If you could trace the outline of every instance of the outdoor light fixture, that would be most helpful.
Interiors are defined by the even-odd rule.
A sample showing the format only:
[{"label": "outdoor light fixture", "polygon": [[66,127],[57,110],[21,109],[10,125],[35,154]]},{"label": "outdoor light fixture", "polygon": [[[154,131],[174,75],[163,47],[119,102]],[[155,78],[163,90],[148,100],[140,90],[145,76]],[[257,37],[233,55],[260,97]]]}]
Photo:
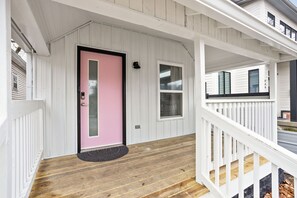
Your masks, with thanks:
[{"label": "outdoor light fixture", "polygon": [[136,69],[140,69],[141,68],[138,62],[136,61],[137,62],[133,62],[133,68]]}]

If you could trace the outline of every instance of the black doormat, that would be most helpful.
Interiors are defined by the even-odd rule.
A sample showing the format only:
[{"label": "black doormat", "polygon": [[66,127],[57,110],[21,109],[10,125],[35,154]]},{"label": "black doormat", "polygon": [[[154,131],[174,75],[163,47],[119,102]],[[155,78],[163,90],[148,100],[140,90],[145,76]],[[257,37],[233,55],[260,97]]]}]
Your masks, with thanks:
[{"label": "black doormat", "polygon": [[114,160],[119,158],[127,154],[129,150],[128,147],[123,145],[123,146],[112,147],[110,148],[106,148],[98,150],[91,151],[79,153],[77,154],[78,158],[84,161],[93,162],[100,162]]}]

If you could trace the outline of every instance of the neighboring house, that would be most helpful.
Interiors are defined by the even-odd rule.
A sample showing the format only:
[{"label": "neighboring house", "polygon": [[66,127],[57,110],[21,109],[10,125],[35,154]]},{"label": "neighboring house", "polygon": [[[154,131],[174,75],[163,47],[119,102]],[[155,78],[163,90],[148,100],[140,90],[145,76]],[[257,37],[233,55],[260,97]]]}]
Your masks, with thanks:
[{"label": "neighboring house", "polygon": [[26,62],[17,54],[13,50],[11,51],[12,57],[12,73],[11,77],[12,95],[12,100],[25,100],[26,98]]},{"label": "neighboring house", "polygon": [[[254,69],[258,69],[257,66],[249,68],[247,67],[241,69],[222,71],[225,72],[229,72],[231,76],[230,87],[228,82],[219,82],[218,80],[221,73],[206,74],[207,92],[210,96],[208,97],[222,97],[219,95],[228,94],[237,94],[236,98],[240,92],[242,98],[243,97],[256,96],[265,97],[266,94],[261,92],[268,92],[269,86],[268,88],[269,73],[268,68],[264,65],[259,67],[259,72],[255,71],[249,72]],[[246,10],[258,19],[270,25],[278,31],[294,41],[297,41],[297,10],[295,6],[288,1],[278,1],[256,0],[232,0]],[[295,87],[297,87],[296,74],[296,61],[289,62],[283,62],[278,64],[278,90],[277,94],[278,100],[277,116],[288,119],[297,122],[297,108],[296,110],[297,102],[297,95]],[[249,80],[253,74],[258,76],[256,81]],[[223,91],[224,86],[228,87],[227,92]],[[252,90],[253,83],[257,87]],[[290,70],[292,71],[292,75],[290,75]],[[255,93],[263,93],[261,94],[253,94]]]},{"label": "neighboring house", "polygon": [[[294,178],[294,185],[297,186],[297,156],[277,145],[277,64],[297,59],[297,43],[249,14],[231,1],[187,0],[88,0],[84,1],[70,0],[2,0],[0,6],[0,35],[0,85],[1,104],[0,108],[0,197],[28,197],[31,191],[38,196],[99,197],[152,197],[160,195],[172,196],[178,192],[186,196],[191,192],[194,196],[231,197],[235,196],[244,197],[245,189],[253,185],[254,197],[262,196],[264,187],[260,185],[260,180],[271,176],[271,186],[273,197],[279,197],[279,169],[284,170]],[[249,65],[268,65],[250,70],[250,92],[268,89],[257,80],[261,72],[266,73],[269,67],[269,95],[260,100],[239,98],[216,100],[206,100],[205,74],[243,68]],[[10,43],[11,39],[23,41],[28,53],[27,72],[31,74],[26,81],[34,83],[28,90],[32,92],[33,100],[11,101],[11,56]],[[75,155],[91,150],[108,148],[116,145],[126,145],[131,149],[129,154],[119,160],[101,163],[80,162]],[[218,74],[220,81],[226,83],[219,90],[232,92],[232,74],[226,72]]]},{"label": "neighboring house", "polygon": [[248,97],[248,93],[252,95],[256,93],[264,93],[269,91],[268,84],[269,84],[268,79],[268,66],[264,65],[254,66],[249,67],[223,71],[209,74],[206,74],[206,81],[207,85],[206,88],[206,92],[209,96],[216,97],[220,97],[220,95],[233,94],[247,94],[245,97]]}]

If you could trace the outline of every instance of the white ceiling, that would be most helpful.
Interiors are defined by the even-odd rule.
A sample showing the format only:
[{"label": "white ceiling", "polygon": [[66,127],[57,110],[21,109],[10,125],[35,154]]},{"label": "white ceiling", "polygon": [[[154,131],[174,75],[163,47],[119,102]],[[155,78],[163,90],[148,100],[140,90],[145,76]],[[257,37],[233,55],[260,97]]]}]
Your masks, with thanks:
[{"label": "white ceiling", "polygon": [[[50,0],[28,0],[30,6],[38,24],[41,30],[43,36],[46,42],[49,42],[78,27],[79,26],[89,21],[94,21],[100,23],[110,24],[115,26],[122,27],[126,29],[130,29],[139,32],[143,32],[157,36],[171,39],[176,40],[183,43],[191,54],[193,55],[193,45],[192,41],[187,40],[168,35],[164,33],[158,32],[147,28],[143,26],[140,26],[117,20],[100,15],[92,13],[82,10],[57,3]],[[259,61],[255,60],[242,56],[208,46],[206,48],[206,71],[208,72],[221,70],[237,66],[237,67],[244,66],[251,64],[255,65],[254,64]]]}]

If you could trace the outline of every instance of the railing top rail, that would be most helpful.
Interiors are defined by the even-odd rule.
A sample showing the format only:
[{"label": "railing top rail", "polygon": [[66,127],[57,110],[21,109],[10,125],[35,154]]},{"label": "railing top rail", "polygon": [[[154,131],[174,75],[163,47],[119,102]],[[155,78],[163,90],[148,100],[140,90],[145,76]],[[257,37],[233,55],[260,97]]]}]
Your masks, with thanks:
[{"label": "railing top rail", "polygon": [[42,100],[14,100],[16,101],[12,101],[11,110],[11,118],[14,119],[30,113],[35,111],[39,109],[43,109],[44,107],[44,101]]},{"label": "railing top rail", "polygon": [[206,108],[202,108],[202,115],[205,119],[210,121],[213,123],[227,134],[236,139],[236,140],[249,147],[249,148],[265,158],[284,170],[288,172],[295,177],[297,177],[297,167],[296,169],[297,161],[297,155],[293,153],[271,141],[259,135],[230,119],[213,110]]},{"label": "railing top rail", "polygon": [[254,103],[259,102],[275,102],[275,100],[273,99],[218,99],[220,100],[216,99],[206,99],[206,103],[208,104],[213,103],[242,103],[249,102],[249,103],[256,102]]}]

